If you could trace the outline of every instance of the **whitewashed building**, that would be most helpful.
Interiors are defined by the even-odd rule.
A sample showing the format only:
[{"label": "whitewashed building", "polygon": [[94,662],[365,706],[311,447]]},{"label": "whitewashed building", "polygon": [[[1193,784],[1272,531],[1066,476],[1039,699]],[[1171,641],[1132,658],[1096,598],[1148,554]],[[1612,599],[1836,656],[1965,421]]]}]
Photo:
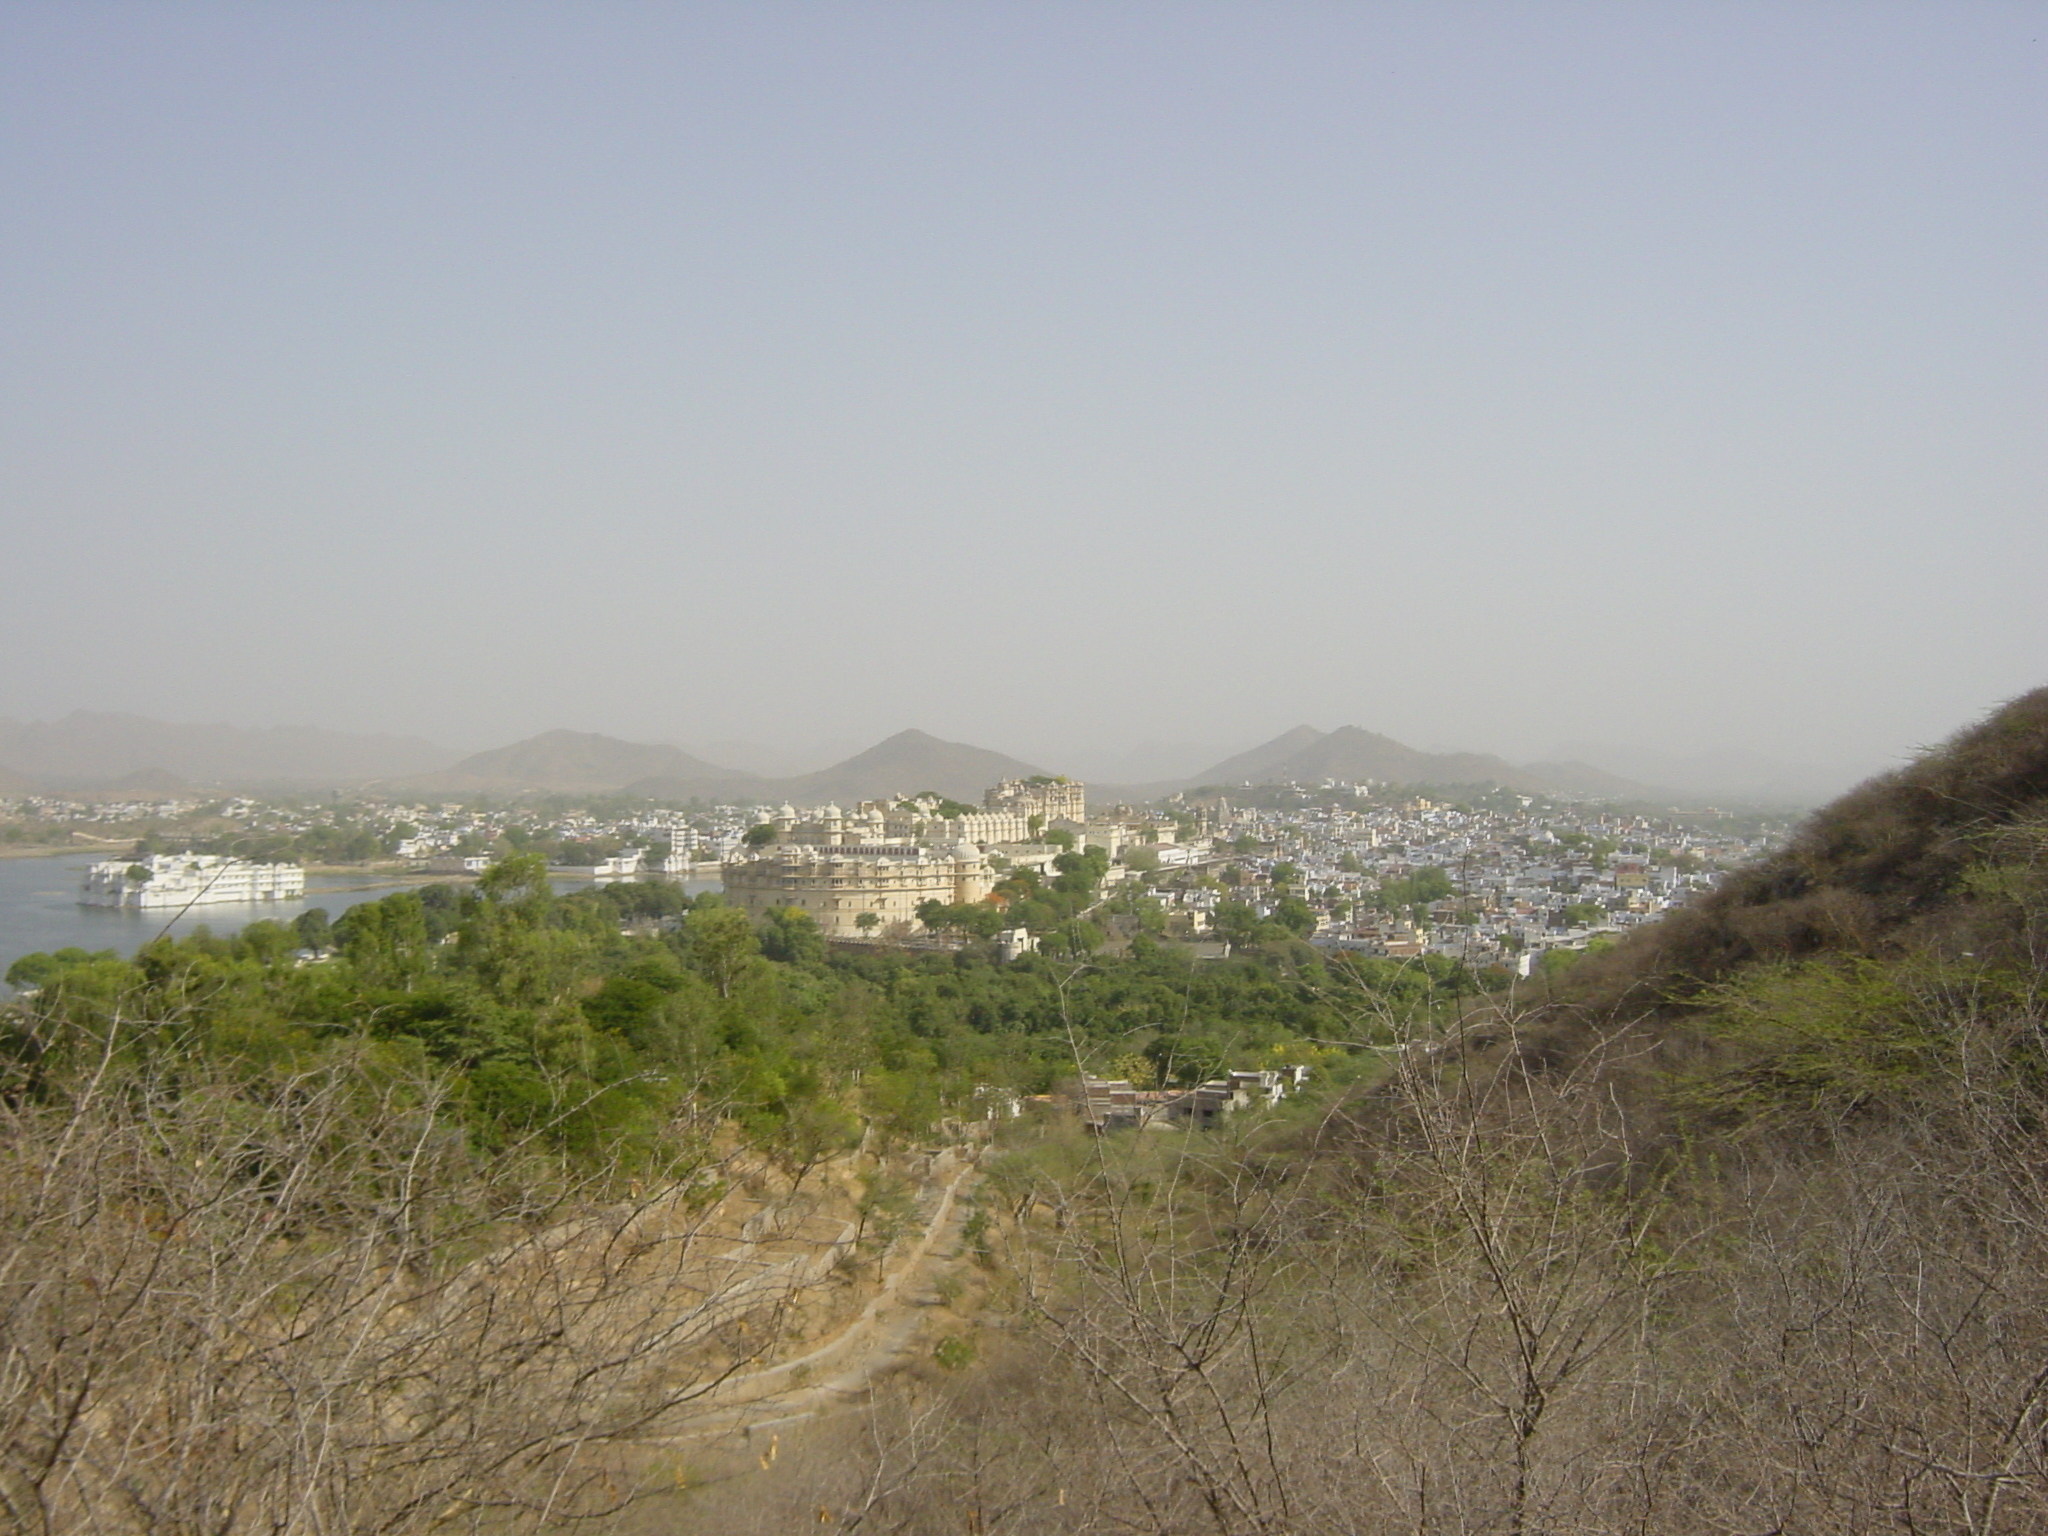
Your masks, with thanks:
[{"label": "whitewashed building", "polygon": [[146,909],[179,908],[189,905],[299,900],[305,893],[304,867],[295,864],[247,862],[224,856],[187,853],[105,861],[88,867],[81,903],[89,905]]}]

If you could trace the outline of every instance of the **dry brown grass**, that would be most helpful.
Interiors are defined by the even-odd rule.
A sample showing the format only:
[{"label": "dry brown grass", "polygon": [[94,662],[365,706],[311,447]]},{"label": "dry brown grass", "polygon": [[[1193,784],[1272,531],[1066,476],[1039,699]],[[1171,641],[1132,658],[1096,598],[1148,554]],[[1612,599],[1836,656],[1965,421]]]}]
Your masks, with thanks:
[{"label": "dry brown grass", "polygon": [[1964,1061],[1939,1104],[1801,1145],[1773,1135],[1734,1139],[1666,1183],[1635,1186],[1588,1176],[1587,1149],[1614,1131],[1595,1071],[1478,1084],[1419,1059],[1401,1078],[1366,1159],[1352,1138],[1327,1166],[1284,1180],[1244,1159],[1192,1155],[1164,1187],[1154,1158],[1121,1166],[1112,1143],[1092,1178],[1046,1188],[1013,1253],[1036,1323],[974,1379],[913,1381],[835,1425],[794,1436],[778,1463],[707,1487],[677,1530],[961,1532],[1346,1533],[1707,1533],[1903,1531],[1983,1536],[2048,1529],[2048,1183],[2033,1143],[2043,1103],[1989,1060]]}]

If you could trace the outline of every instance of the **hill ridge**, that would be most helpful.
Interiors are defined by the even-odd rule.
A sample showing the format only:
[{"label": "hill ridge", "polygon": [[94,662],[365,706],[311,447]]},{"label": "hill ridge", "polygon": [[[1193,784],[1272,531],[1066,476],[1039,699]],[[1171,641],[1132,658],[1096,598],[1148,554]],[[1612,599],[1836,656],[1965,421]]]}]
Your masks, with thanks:
[{"label": "hill ridge", "polygon": [[1303,725],[1225,760],[1178,786],[1182,788],[1236,783],[1311,782],[1324,779],[1353,780],[1370,779],[1402,784],[1493,784],[1522,793],[1656,798],[1660,791],[1585,763],[1517,765],[1497,755],[1471,752],[1433,753],[1411,748],[1383,734],[1347,724],[1327,733]]},{"label": "hill ridge", "polygon": [[[1874,777],[1811,815],[1781,850],[1737,871],[1712,891],[1575,970],[1558,1026],[1575,1039],[1599,1021],[1687,1011],[1719,983],[1748,969],[1821,957],[1879,959],[1914,951],[1987,960],[2018,945],[2033,965],[2030,936],[2014,932],[1998,882],[2031,890],[2042,883],[2034,872],[2048,827],[2048,686],[2019,697],[1905,766]],[[1972,881],[1972,871],[1998,863],[2001,844],[2017,840],[2019,861],[2008,879]]]},{"label": "hill ridge", "polygon": [[958,799],[976,799],[999,780],[1043,771],[1017,758],[969,744],[947,741],[915,727],[902,730],[839,762],[807,774],[773,778],[712,764],[671,745],[639,743],[595,733],[555,730],[471,755],[443,772],[392,782],[391,788],[418,792],[525,793],[539,792],[614,793],[659,799],[728,798],[813,803],[828,800],[855,801],[931,789]]},{"label": "hill ridge", "polygon": [[968,744],[947,741],[910,727],[831,767],[787,781],[793,799],[861,800],[930,789],[956,799],[978,801],[985,790],[1004,779],[1036,775],[1044,770],[1002,753]]},{"label": "hill ridge", "polygon": [[457,754],[424,739],[398,735],[345,733],[314,726],[240,727],[224,723],[171,723],[124,712],[76,710],[56,721],[0,720],[0,760],[24,783],[53,790],[110,788],[141,774],[186,785],[251,786],[266,784],[330,787],[429,771],[447,765]]},{"label": "hill ridge", "polygon": [[514,792],[538,790],[577,793],[616,793],[633,781],[654,777],[733,784],[749,782],[755,777],[708,763],[673,746],[634,742],[602,734],[557,728],[499,747],[472,754],[443,772],[397,781],[392,788],[427,791]]}]

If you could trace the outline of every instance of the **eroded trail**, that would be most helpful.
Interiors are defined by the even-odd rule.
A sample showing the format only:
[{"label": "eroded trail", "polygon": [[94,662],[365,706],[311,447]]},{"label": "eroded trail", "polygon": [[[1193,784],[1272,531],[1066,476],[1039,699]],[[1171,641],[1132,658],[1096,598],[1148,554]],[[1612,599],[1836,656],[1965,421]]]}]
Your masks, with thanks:
[{"label": "eroded trail", "polygon": [[979,1175],[974,1160],[949,1150],[934,1157],[936,1199],[917,1237],[894,1246],[877,1289],[856,1314],[800,1355],[736,1373],[694,1404],[689,1426],[650,1443],[700,1442],[807,1419],[860,1400],[875,1379],[906,1360],[943,1272],[961,1257],[966,1195]]}]

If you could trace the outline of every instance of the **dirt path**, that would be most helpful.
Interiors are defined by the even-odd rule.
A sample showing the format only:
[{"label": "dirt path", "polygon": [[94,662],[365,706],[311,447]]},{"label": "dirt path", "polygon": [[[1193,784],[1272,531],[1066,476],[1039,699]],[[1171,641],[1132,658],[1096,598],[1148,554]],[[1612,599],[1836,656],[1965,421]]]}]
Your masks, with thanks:
[{"label": "dirt path", "polygon": [[923,1321],[923,1310],[941,1271],[958,1257],[965,1214],[960,1193],[979,1177],[974,1162],[964,1160],[944,1187],[938,1203],[919,1238],[887,1269],[877,1292],[856,1315],[829,1338],[799,1356],[732,1376],[697,1404],[690,1428],[659,1443],[699,1441],[808,1419],[858,1400],[877,1377],[903,1361]]}]

